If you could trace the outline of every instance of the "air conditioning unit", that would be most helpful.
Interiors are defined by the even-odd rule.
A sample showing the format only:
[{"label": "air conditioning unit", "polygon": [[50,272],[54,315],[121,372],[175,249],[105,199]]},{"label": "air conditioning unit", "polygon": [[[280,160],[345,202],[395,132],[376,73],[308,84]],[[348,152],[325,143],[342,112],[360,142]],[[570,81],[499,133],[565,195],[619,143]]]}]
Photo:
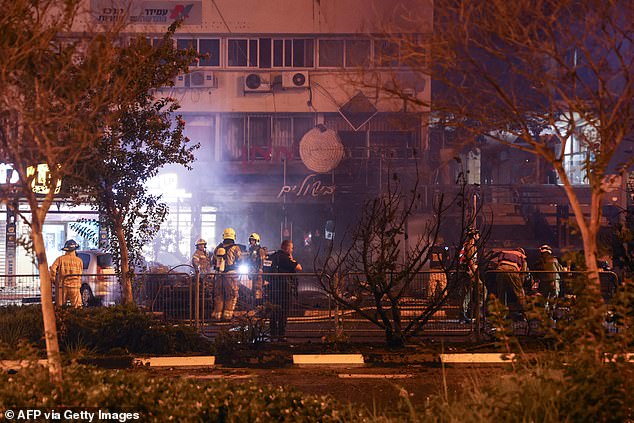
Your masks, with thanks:
[{"label": "air conditioning unit", "polygon": [[187,74],[181,74],[176,77],[174,81],[174,88],[213,88],[217,87],[217,80],[213,72],[207,71],[194,71]]},{"label": "air conditioning unit", "polygon": [[282,72],[282,88],[309,88],[309,76],[308,72],[302,71],[295,71],[291,72]]},{"label": "air conditioning unit", "polygon": [[243,87],[244,93],[257,92],[271,92],[271,83],[269,74],[252,73],[244,76],[243,83]]},{"label": "air conditioning unit", "polygon": [[194,88],[212,88],[217,87],[217,81],[213,72],[207,71],[195,71],[186,75],[186,81],[189,77],[189,87]]},{"label": "air conditioning unit", "polygon": [[174,83],[174,87],[177,88],[185,88],[186,86],[186,77],[184,74],[180,74],[175,78]]}]

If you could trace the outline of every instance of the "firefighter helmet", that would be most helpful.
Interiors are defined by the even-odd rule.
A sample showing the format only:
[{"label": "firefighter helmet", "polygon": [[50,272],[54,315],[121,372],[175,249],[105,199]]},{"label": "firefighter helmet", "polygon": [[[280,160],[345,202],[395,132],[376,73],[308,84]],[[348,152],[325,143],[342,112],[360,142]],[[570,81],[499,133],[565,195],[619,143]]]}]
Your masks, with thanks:
[{"label": "firefighter helmet", "polygon": [[479,230],[473,227],[469,227],[466,232],[466,235],[469,237],[475,237],[476,235],[479,236],[480,234]]},{"label": "firefighter helmet", "polygon": [[230,239],[235,241],[236,239],[236,233],[234,229],[229,227],[223,231],[223,239]]},{"label": "firefighter helmet", "polygon": [[260,238],[259,234],[254,232],[249,235],[249,240],[253,239],[258,243],[260,242]]},{"label": "firefighter helmet", "polygon": [[80,247],[79,246],[75,240],[71,239],[66,241],[63,248],[61,249],[64,251],[73,251],[78,249]]},{"label": "firefighter helmet", "polygon": [[551,247],[548,245],[545,244],[541,246],[540,247],[539,249],[540,253],[547,253],[552,254],[553,252],[552,247]]},{"label": "firefighter helmet", "polygon": [[205,240],[201,238],[201,239],[198,240],[195,245],[197,246],[200,245],[207,245],[207,244],[206,240]]}]

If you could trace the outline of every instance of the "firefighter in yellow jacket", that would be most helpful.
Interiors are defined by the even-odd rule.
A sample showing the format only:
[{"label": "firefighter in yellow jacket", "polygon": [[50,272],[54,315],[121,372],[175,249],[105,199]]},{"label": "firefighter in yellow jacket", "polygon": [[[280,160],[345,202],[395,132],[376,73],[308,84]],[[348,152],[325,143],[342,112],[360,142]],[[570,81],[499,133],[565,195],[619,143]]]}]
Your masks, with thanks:
[{"label": "firefighter in yellow jacket", "polygon": [[63,249],[66,253],[56,259],[50,268],[51,279],[56,282],[56,288],[62,288],[62,295],[56,295],[57,299],[61,299],[61,304],[65,305],[69,300],[72,307],[78,308],[82,306],[80,290],[81,286],[81,279],[83,271],[83,262],[76,254],[76,250],[80,247],[73,239],[66,241]]},{"label": "firefighter in yellow jacket", "polygon": [[232,318],[237,301],[239,288],[238,277],[238,266],[241,255],[241,249],[239,245],[235,243],[236,237],[236,231],[232,228],[226,228],[223,232],[223,242],[218,245],[214,252],[214,265],[218,274],[214,286],[214,306],[212,318],[216,320],[228,320]]}]

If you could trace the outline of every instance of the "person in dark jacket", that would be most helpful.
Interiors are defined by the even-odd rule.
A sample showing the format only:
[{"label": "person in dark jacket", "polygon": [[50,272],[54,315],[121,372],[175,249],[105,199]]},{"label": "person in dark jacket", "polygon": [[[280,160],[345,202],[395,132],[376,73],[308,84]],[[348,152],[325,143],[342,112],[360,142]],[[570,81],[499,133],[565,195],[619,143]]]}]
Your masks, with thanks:
[{"label": "person in dark jacket", "polygon": [[560,285],[561,277],[559,272],[564,271],[563,267],[558,260],[553,254],[552,248],[548,245],[543,245],[539,248],[540,256],[536,263],[535,269],[546,272],[547,273],[539,273],[539,283],[538,292],[551,302],[560,295]]},{"label": "person in dark jacket", "polygon": [[289,240],[284,240],[279,250],[269,256],[270,266],[274,273],[287,274],[287,275],[268,276],[268,283],[265,288],[267,296],[267,300],[271,305],[270,324],[271,338],[283,341],[285,340],[285,332],[288,315],[293,296],[297,291],[296,278],[290,274],[298,272],[302,270],[302,266],[293,258],[293,243]]}]

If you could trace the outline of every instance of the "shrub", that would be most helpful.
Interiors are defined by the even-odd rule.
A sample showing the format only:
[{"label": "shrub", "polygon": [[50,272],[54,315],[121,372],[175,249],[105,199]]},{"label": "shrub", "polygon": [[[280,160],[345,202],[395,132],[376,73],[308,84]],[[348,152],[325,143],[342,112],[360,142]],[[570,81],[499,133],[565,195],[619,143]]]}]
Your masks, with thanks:
[{"label": "shrub", "polygon": [[[61,348],[66,352],[80,349],[91,350],[98,353],[106,353],[119,352],[141,354],[166,354],[195,352],[200,353],[211,353],[213,349],[212,344],[191,327],[167,324],[133,307],[117,306],[83,309],[63,308],[57,309],[56,314]],[[40,306],[0,308],[0,340],[15,350],[21,340],[25,340],[37,348],[44,349],[42,315]]]},{"label": "shrub", "polygon": [[269,386],[263,387],[251,383],[232,384],[222,381],[210,381],[202,382],[189,379],[153,377],[142,371],[105,371],[74,364],[64,368],[64,380],[61,389],[56,388],[50,383],[48,373],[43,367],[32,365],[19,371],[16,375],[0,374],[0,409],[69,407],[140,413],[140,421],[156,422],[173,421],[201,421],[232,422],[265,421],[309,422],[343,422],[367,420],[369,415],[364,411],[342,406],[328,396],[305,395],[293,390]]},{"label": "shrub", "polygon": [[72,345],[79,342],[90,348],[102,353],[121,350],[131,353],[141,353],[164,354],[192,352],[211,352],[213,345],[192,328],[187,326],[176,326],[165,323],[146,313],[130,306],[109,307],[82,309],[65,308],[60,310],[59,316],[61,340],[64,346]]},{"label": "shrub", "polygon": [[[25,341],[40,348],[44,348],[43,325],[43,321],[40,307],[35,305],[29,306],[14,306],[0,307],[0,343],[3,343],[15,349],[21,341]],[[6,351],[5,354],[10,354],[10,351]]]},{"label": "shrub", "polygon": [[[425,409],[416,418],[422,421],[472,421],[476,422],[523,421],[557,422],[564,421],[612,422],[631,421],[634,417],[634,368],[624,359],[634,344],[634,286],[631,281],[626,281],[616,294],[610,306],[604,304],[598,292],[589,288],[588,280],[579,281],[573,286],[574,296],[567,301],[565,315],[554,324],[549,314],[539,309],[529,310],[529,317],[541,320],[541,327],[553,348],[540,355],[539,360],[529,360],[521,351],[519,342],[510,335],[510,331],[503,319],[505,310],[494,303],[491,309],[499,344],[505,352],[515,352],[514,371],[510,376],[497,379],[493,382],[474,382],[471,387],[467,387],[462,398],[456,399],[442,395],[432,398]],[[606,316],[611,322],[608,326]]]}]

